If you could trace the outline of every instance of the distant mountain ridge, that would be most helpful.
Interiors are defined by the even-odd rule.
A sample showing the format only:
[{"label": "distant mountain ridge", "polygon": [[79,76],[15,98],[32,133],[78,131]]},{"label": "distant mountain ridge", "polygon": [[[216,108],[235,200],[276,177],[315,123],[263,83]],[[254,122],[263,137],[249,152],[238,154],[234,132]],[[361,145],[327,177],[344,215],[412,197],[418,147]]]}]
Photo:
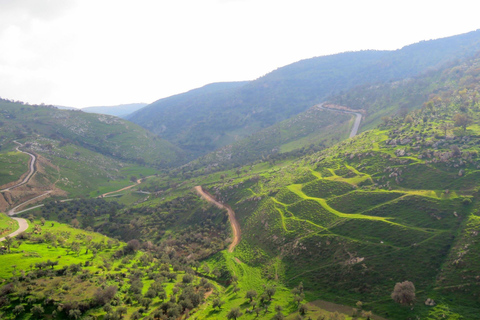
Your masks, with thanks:
[{"label": "distant mountain ridge", "polygon": [[194,158],[239,140],[255,132],[291,117],[326,99],[334,94],[338,94],[355,86],[371,83],[399,80],[413,76],[451,60],[459,59],[473,55],[480,47],[480,30],[464,34],[436,40],[424,41],[393,51],[371,51],[349,52],[303,60],[278,69],[254,81],[213,84],[181,94],[159,100],[131,114],[128,119],[159,135],[188,152]]},{"label": "distant mountain ridge", "polygon": [[81,110],[88,113],[96,113],[110,115],[119,117],[123,118],[136,111],[148,105],[147,103],[133,103],[129,104],[123,104],[111,106],[94,106],[82,108]]}]

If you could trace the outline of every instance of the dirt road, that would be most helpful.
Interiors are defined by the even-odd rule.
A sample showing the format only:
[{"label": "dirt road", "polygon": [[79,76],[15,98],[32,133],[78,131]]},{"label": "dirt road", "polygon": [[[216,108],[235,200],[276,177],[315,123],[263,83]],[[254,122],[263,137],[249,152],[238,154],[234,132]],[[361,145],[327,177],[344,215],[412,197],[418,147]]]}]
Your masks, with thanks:
[{"label": "dirt road", "polygon": [[233,232],[234,237],[232,242],[229,246],[228,251],[233,253],[234,248],[240,242],[241,234],[241,230],[237,220],[236,219],[234,211],[228,206],[224,205],[216,200],[213,196],[203,190],[201,186],[196,186],[195,189],[198,194],[206,200],[211,203],[222,209],[226,209],[228,214],[229,219]]},{"label": "dirt road", "polygon": [[0,192],[8,191],[18,187],[28,182],[35,172],[36,172],[35,167],[36,159],[37,159],[35,155],[31,153],[23,151],[19,149],[19,148],[24,145],[16,141],[14,141],[15,143],[19,145],[16,149],[18,151],[29,155],[31,158],[29,166],[29,170],[27,174],[24,179],[20,182],[10,187],[0,190]]},{"label": "dirt road", "polygon": [[122,188],[118,190],[113,191],[105,193],[99,196],[98,197],[98,198],[102,198],[108,195],[109,195],[126,190],[127,190],[135,186],[136,186],[141,183],[141,179],[138,179],[135,184]]}]

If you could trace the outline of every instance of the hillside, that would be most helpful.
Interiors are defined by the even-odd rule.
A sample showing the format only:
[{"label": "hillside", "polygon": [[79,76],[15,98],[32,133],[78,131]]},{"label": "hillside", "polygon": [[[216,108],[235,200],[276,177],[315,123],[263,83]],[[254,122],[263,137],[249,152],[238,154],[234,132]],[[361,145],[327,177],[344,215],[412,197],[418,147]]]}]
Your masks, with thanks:
[{"label": "hillside", "polygon": [[47,318],[74,319],[94,319],[99,317],[105,319],[134,319],[159,317],[164,314],[174,318],[189,312],[195,313],[215,287],[210,280],[195,274],[194,270],[186,266],[175,258],[170,258],[152,245],[141,248],[138,241],[132,241],[127,244],[97,233],[79,230],[57,222],[39,220],[30,222],[30,228],[9,245],[9,249],[0,256],[1,269],[0,278],[4,283],[0,290],[0,310],[3,319],[43,319]]},{"label": "hillside", "polygon": [[82,108],[81,110],[88,113],[94,113],[110,115],[119,117],[124,118],[130,114],[146,106],[146,103],[134,103],[130,104],[124,104],[113,106],[95,106]]},{"label": "hillside", "polygon": [[145,163],[161,166],[167,166],[178,160],[179,151],[174,146],[132,123],[112,116],[84,113],[80,111],[64,110],[59,110],[53,107],[33,106],[10,102],[3,99],[0,103],[0,116],[2,137],[0,144],[4,147],[11,146],[14,139],[22,140],[38,139],[39,148],[48,149],[49,140],[60,142],[64,145],[76,145],[95,152],[120,160],[132,162]]},{"label": "hillside", "polygon": [[[18,214],[30,223],[29,229],[12,240],[7,238],[0,249],[0,318],[11,319],[67,318],[78,319],[250,319],[399,320],[480,319],[480,241],[479,193],[480,187],[480,61],[478,32],[417,44],[395,51],[369,51],[348,53],[305,60],[280,69],[252,82],[219,83],[161,100],[131,115],[148,123],[162,138],[128,121],[111,116],[0,101],[0,211],[38,196],[43,205]],[[392,293],[397,284],[411,280],[416,297],[410,301],[394,301]],[[361,132],[349,140],[353,114],[341,113],[342,108],[362,111]],[[19,226],[9,217],[0,214],[0,237],[9,234]],[[215,150],[186,164],[187,159]]]},{"label": "hillside", "polygon": [[[5,100],[0,100],[0,163],[3,167],[0,171],[0,183],[1,189],[0,210],[6,211],[28,200],[39,197],[36,201],[42,201],[47,197],[57,198],[95,196],[127,186],[143,177],[156,174],[158,169],[167,168],[177,163],[183,153],[177,148],[135,124],[112,116],[83,113],[79,111],[61,110],[51,107],[26,105]],[[10,187],[22,181],[33,168],[32,176],[26,182],[12,189]],[[31,156],[37,160],[29,171]]]},{"label": "hillside", "polygon": [[129,116],[128,119],[158,134],[181,148],[198,156],[232,143],[255,132],[291,117],[321,102],[334,94],[362,84],[382,82],[407,78],[448,61],[472,55],[477,50],[480,37],[480,30],[470,33],[443,39],[422,42],[394,51],[372,51],[350,52],[304,60],[278,69],[254,81],[243,83],[234,83],[214,84],[179,95],[159,100]]},{"label": "hillside", "polygon": [[[261,292],[262,284],[275,285],[283,292],[277,299],[294,299],[286,295],[302,282],[305,291],[304,302],[315,304],[318,299],[336,302],[353,308],[361,300],[364,308],[389,319],[405,319],[409,318],[436,319],[439,313],[452,318],[479,319],[478,298],[480,294],[478,283],[478,242],[475,236],[480,232],[477,213],[479,184],[480,106],[478,98],[480,74],[480,58],[472,58],[405,82],[358,88],[339,97],[350,97],[353,102],[365,92],[363,102],[375,111],[383,106],[389,112],[382,115],[380,126],[318,152],[296,159],[265,159],[249,165],[224,171],[211,172],[205,168],[173,172],[175,176],[153,178],[141,188],[152,193],[136,205],[137,209],[117,213],[116,221],[126,221],[137,212],[177,213],[179,218],[185,215],[184,207],[198,208],[198,200],[190,190],[199,184],[233,209],[241,228],[241,241],[232,254],[221,252],[203,260],[208,264],[237,275],[240,292],[254,290]],[[414,309],[394,303],[390,296],[395,284],[406,280],[412,281],[416,288],[416,303]],[[155,231],[150,229],[147,215],[136,224],[138,232],[151,240]],[[228,306],[240,308],[247,319],[245,299],[229,295]],[[215,308],[210,306],[200,315],[221,319],[228,310],[211,313]],[[155,241],[177,245],[177,241],[168,242],[168,238],[157,236]],[[283,312],[295,316],[295,309],[290,305]],[[437,303],[432,307],[423,304],[429,297]],[[418,94],[407,94],[411,88],[418,88]],[[225,290],[233,290],[234,286],[228,285]]]},{"label": "hillside", "polygon": [[277,258],[282,261],[282,280],[291,287],[302,281],[312,296],[342,302],[359,300],[383,312],[390,319],[404,319],[411,315],[411,310],[395,307],[388,298],[396,282],[411,280],[419,293],[415,313],[424,319],[433,310],[420,304],[429,297],[449,307],[452,313],[458,313],[469,319],[478,319],[477,299],[480,292],[475,277],[479,269],[476,257],[478,243],[476,236],[478,229],[477,217],[479,158],[478,104],[479,60],[472,60],[445,71],[443,75],[450,75],[449,84],[425,100],[424,107],[403,117],[391,117],[378,129],[365,132],[359,136],[284,167],[273,167],[260,175],[260,180],[233,176],[229,183],[212,185],[210,191],[234,207],[242,227],[243,238],[236,252],[236,257],[252,266],[262,266],[268,270],[269,263]]},{"label": "hillside", "polygon": [[352,116],[341,112],[331,111],[315,106],[306,111],[255,133],[241,140],[210,153],[182,167],[182,171],[189,170],[194,171],[198,169],[207,171],[222,170],[227,168],[238,167],[263,159],[274,161],[286,157],[295,158],[307,152],[313,152],[339,142],[347,138],[352,121]]}]

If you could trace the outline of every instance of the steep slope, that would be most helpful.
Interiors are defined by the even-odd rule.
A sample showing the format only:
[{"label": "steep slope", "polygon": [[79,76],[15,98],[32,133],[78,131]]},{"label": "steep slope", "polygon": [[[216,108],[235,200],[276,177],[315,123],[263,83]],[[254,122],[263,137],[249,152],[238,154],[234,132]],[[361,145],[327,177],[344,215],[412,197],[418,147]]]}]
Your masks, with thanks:
[{"label": "steep slope", "polygon": [[158,134],[184,149],[199,155],[203,154],[236,141],[253,133],[299,113],[324,100],[329,96],[357,85],[400,79],[411,76],[452,59],[456,59],[471,55],[477,50],[480,37],[480,30],[470,33],[448,38],[418,43],[395,51],[373,51],[351,52],[304,60],[276,70],[259,79],[247,83],[225,84],[215,84],[180,95],[160,100],[132,114],[129,119]]}]

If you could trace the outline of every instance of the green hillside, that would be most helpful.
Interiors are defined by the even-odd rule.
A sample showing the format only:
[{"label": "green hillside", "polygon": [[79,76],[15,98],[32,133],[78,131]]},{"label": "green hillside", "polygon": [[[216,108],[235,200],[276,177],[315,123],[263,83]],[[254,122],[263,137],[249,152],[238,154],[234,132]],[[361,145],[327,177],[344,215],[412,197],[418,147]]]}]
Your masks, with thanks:
[{"label": "green hillside", "polygon": [[295,157],[307,152],[313,152],[334,144],[348,137],[352,116],[347,114],[321,109],[317,107],[312,107],[306,111],[255,133],[239,141],[208,154],[188,164],[181,170],[189,169],[193,170],[204,168],[211,170],[217,170],[241,166],[263,158],[273,159],[284,157]]},{"label": "green hillside", "polygon": [[164,166],[170,165],[178,160],[179,152],[174,146],[132,123],[112,116],[84,113],[80,111],[68,110],[61,110],[51,107],[23,105],[19,103],[14,103],[7,100],[0,100],[0,116],[2,137],[0,144],[4,147],[11,145],[14,139],[23,140],[34,143],[33,139],[46,140],[60,141],[63,145],[72,144],[119,160]]},{"label": "green hillside", "polygon": [[[131,117],[172,142],[168,142],[133,123],[110,116],[0,101],[0,179],[3,184],[18,180],[26,171],[29,156],[13,151],[17,144],[38,155],[37,172],[28,184],[3,194],[8,207],[20,199],[54,187],[63,190],[36,209],[19,214],[31,222],[27,232],[2,243],[1,254],[0,318],[11,319],[69,318],[74,319],[349,319],[427,319],[480,319],[480,241],[479,191],[480,187],[480,61],[477,32],[416,44],[393,52],[367,51],[305,60],[277,70],[253,82],[219,83],[156,102]],[[360,134],[347,140],[354,116],[311,106],[327,98],[329,103],[365,111]],[[391,297],[396,286],[407,281],[413,283],[415,296],[403,301]],[[2,215],[0,226],[5,236],[18,225]],[[187,164],[187,159],[223,147]],[[72,199],[59,202],[68,193]],[[99,195],[118,190],[104,197]]]},{"label": "green hillside", "polygon": [[158,317],[165,314],[175,318],[186,311],[195,313],[204,302],[206,293],[216,289],[210,280],[195,274],[194,270],[165,255],[154,246],[145,247],[141,251],[138,242],[132,241],[126,244],[97,233],[79,230],[57,222],[45,221],[35,221],[26,232],[20,236],[11,244],[10,252],[0,255],[1,270],[0,277],[4,283],[0,290],[0,310],[3,319],[47,319],[51,318],[68,319],[141,319]]},{"label": "green hillside", "polygon": [[232,143],[274,124],[292,117],[325,100],[330,96],[362,84],[379,83],[411,77],[423,71],[449,61],[473,55],[478,49],[480,30],[470,33],[448,38],[418,43],[395,51],[371,51],[351,52],[303,60],[278,69],[254,81],[234,83],[213,84],[179,95],[159,100],[132,114],[128,119],[146,128],[196,156],[202,155]]},{"label": "green hillside", "polygon": [[[283,305],[285,315],[296,316],[295,308],[281,299],[292,300],[291,291],[302,282],[305,290],[305,302],[327,300],[354,308],[358,301],[362,301],[363,308],[389,319],[435,319],[442,313],[451,318],[479,319],[478,252],[476,236],[480,231],[477,216],[480,130],[479,121],[480,60],[474,57],[410,81],[401,89],[399,84],[355,89],[343,96],[359,97],[362,90],[368,90],[364,100],[366,105],[371,104],[372,115],[383,104],[389,116],[380,121],[380,126],[321,151],[296,159],[261,160],[247,166],[216,172],[199,169],[174,170],[176,176],[153,178],[143,189],[154,193],[134,210],[177,213],[180,220],[183,214],[171,204],[177,203],[194,208],[197,201],[190,190],[194,185],[203,185],[218,199],[229,204],[235,212],[242,231],[241,241],[232,254],[209,255],[204,262],[238,276],[238,287],[241,293],[275,284],[279,289],[278,303]],[[415,308],[395,303],[390,296],[397,282],[413,281],[416,289]],[[239,307],[247,320],[250,306],[245,300],[230,294],[235,286],[226,286],[229,308]],[[213,313],[214,307],[209,307],[201,315],[222,318],[228,310]],[[401,92],[405,94],[404,99],[411,104],[403,109],[396,98]],[[419,95],[409,97],[405,88],[414,88],[417,82]],[[433,307],[423,304],[429,297],[438,304]],[[274,314],[271,308],[263,318],[271,318]],[[147,230],[149,224],[141,222],[141,228]],[[165,243],[166,238],[157,238],[156,242]],[[133,211],[126,211],[125,222]],[[146,232],[142,232],[147,238],[153,238]],[[117,221],[124,215],[120,210]]]}]

